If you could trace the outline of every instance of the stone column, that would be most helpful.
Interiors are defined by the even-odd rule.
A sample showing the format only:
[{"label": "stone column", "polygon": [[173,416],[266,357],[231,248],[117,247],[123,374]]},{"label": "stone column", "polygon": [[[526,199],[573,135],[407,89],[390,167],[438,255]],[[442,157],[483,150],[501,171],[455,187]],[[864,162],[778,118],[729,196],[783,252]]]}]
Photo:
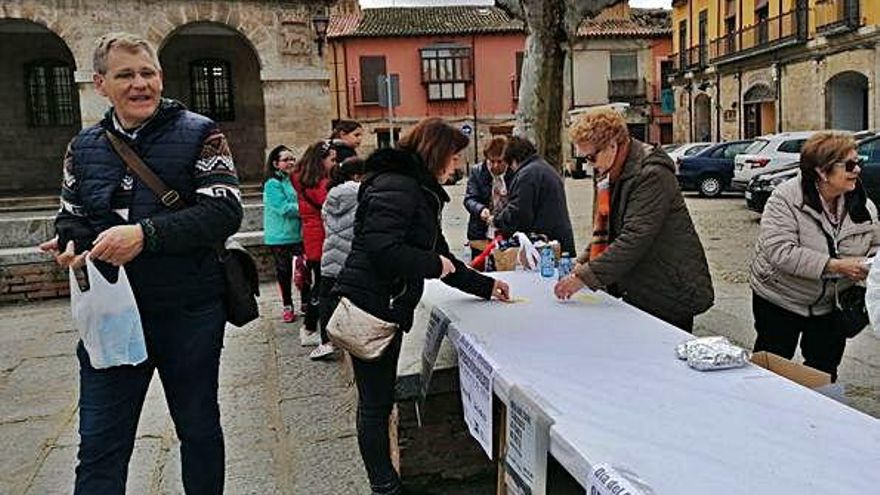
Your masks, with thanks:
[{"label": "stone column", "polygon": [[80,108],[82,127],[85,128],[99,122],[110,105],[106,99],[97,93],[92,79],[92,75],[91,71],[76,71],[74,76],[79,94]]}]

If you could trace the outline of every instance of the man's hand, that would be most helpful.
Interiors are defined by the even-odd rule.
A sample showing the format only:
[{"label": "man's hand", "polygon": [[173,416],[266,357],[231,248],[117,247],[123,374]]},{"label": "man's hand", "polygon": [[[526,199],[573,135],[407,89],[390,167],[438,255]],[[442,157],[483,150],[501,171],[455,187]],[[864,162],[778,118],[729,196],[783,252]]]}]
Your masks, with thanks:
[{"label": "man's hand", "polygon": [[510,300],[510,290],[509,285],[505,282],[501,280],[495,280],[492,293],[492,297],[500,301],[504,301],[505,302]]},{"label": "man's hand", "polygon": [[491,211],[487,208],[483,208],[480,213],[480,218],[485,222],[489,222],[491,218]]},{"label": "man's hand", "polygon": [[576,292],[585,287],[585,283],[580,278],[573,274],[570,274],[557,282],[554,288],[554,292],[557,298],[564,300],[568,299]]},{"label": "man's hand", "polygon": [[91,251],[91,258],[101,260],[117,266],[121,266],[131,261],[142,251],[144,243],[144,235],[141,225],[122,225],[113,227],[101,232],[94,242],[94,246]]},{"label": "man's hand", "polygon": [[84,265],[85,259],[90,252],[86,251],[77,256],[75,253],[74,241],[69,241],[64,252],[59,252],[58,240],[57,236],[48,241],[42,243],[38,246],[42,251],[52,255],[60,266],[67,268],[69,267],[78,268]]}]

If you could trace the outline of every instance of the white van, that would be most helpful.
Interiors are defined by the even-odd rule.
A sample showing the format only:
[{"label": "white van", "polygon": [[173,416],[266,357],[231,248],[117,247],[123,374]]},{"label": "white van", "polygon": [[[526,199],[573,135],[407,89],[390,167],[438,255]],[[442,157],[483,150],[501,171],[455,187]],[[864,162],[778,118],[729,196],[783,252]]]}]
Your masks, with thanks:
[{"label": "white van", "polygon": [[755,175],[782,169],[789,165],[799,161],[801,148],[807,139],[818,131],[800,131],[798,132],[788,132],[763,136],[758,138],[741,154],[736,156],[735,160],[734,175],[731,185],[731,190],[744,191],[750,179]]}]

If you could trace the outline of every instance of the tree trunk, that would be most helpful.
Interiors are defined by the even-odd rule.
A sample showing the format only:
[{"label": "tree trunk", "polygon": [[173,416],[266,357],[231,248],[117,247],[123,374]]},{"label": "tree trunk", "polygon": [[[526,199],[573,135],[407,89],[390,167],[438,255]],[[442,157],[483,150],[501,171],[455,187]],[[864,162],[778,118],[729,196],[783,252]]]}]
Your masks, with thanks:
[{"label": "tree trunk", "polygon": [[623,0],[497,0],[497,4],[512,15],[525,21],[529,32],[526,42],[526,55],[522,69],[515,132],[531,139],[548,162],[561,171],[562,161],[562,139],[564,76],[567,49],[582,19],[595,15],[606,7],[618,3]]}]

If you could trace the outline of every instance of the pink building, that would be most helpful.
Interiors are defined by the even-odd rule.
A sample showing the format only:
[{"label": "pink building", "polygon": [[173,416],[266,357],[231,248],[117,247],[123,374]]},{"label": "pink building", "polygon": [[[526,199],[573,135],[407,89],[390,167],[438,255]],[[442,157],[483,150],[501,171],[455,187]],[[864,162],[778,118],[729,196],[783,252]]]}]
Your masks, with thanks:
[{"label": "pink building", "polygon": [[[326,55],[331,66],[330,90],[334,117],[361,121],[367,130],[363,151],[391,145],[403,130],[426,116],[443,117],[473,137],[471,147],[463,155],[470,164],[481,160],[480,149],[483,142],[495,134],[510,134],[517,104],[519,70],[522,64],[526,34],[522,23],[509,17],[503,10],[494,7],[455,6],[451,7],[391,8],[367,9],[360,12],[332,17],[328,36],[330,52]],[[391,112],[380,104],[382,76],[397,76],[399,83],[399,105]]]}]

